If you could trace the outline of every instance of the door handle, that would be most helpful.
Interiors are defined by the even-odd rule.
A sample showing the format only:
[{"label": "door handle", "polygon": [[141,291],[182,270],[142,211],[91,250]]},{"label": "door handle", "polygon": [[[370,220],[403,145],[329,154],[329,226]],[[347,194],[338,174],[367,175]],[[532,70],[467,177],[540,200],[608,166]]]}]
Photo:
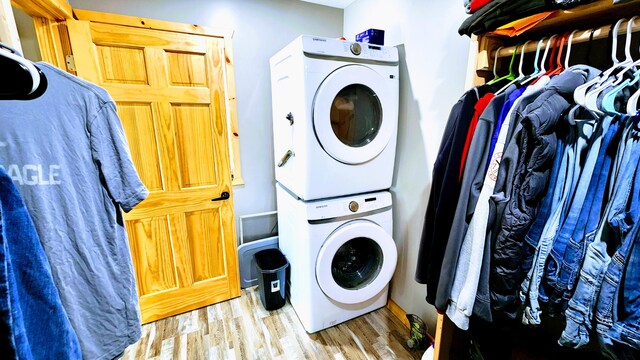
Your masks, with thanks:
[{"label": "door handle", "polygon": [[211,201],[219,201],[226,200],[230,198],[230,193],[226,191],[222,192],[220,197],[212,199]]},{"label": "door handle", "polygon": [[292,113],[290,111],[286,116],[285,118],[289,121],[291,126],[294,124],[294,118]]}]

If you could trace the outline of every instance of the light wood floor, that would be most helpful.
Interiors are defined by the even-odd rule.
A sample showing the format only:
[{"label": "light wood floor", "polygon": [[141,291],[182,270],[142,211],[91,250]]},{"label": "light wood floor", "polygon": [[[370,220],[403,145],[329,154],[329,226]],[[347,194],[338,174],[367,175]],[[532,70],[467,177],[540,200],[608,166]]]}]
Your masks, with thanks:
[{"label": "light wood floor", "polygon": [[261,305],[257,287],[243,290],[241,297],[166,319],[144,325],[141,340],[127,349],[123,355],[122,360],[146,359],[349,359],[420,359],[421,353],[407,349],[406,342],[408,331],[404,326],[386,307],[363,316],[311,335],[306,333],[290,304],[276,311],[268,312]]}]

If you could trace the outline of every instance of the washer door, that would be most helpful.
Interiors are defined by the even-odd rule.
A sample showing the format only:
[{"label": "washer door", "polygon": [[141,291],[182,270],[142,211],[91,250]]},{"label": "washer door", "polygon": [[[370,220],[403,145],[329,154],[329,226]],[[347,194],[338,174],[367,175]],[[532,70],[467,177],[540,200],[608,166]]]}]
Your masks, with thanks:
[{"label": "washer door", "polygon": [[323,149],[336,160],[348,164],[360,164],[371,160],[380,154],[385,148],[394,132],[394,119],[386,118],[384,113],[394,113],[384,110],[393,105],[382,76],[370,68],[362,65],[348,65],[340,68],[331,73],[320,85],[315,95],[313,109],[313,121],[315,133]]},{"label": "washer door", "polygon": [[394,240],[379,226],[367,220],[355,220],[341,226],[330,235],[320,249],[316,263],[316,277],[321,290],[331,299],[346,304],[354,304],[367,301],[379,293],[390,281],[395,269],[397,261],[397,250]]}]

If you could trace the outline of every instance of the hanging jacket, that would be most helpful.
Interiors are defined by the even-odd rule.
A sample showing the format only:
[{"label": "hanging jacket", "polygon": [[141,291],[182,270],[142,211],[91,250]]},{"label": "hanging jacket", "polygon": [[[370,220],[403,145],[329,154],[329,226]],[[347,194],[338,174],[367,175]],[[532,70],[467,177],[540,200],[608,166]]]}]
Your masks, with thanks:
[{"label": "hanging jacket", "polygon": [[449,225],[451,229],[442,264],[435,305],[438,310],[446,311],[450,297],[462,244],[469,223],[473,215],[484,180],[486,159],[488,155],[494,124],[498,119],[503,105],[508,95],[516,88],[513,84],[503,93],[493,98],[480,117],[469,150],[469,158],[465,165],[459,197],[457,201],[455,216]]},{"label": "hanging jacket", "polygon": [[502,161],[510,157],[510,161],[516,164],[510,198],[507,204],[493,248],[490,283],[491,291],[491,305],[494,312],[499,312],[511,319],[515,318],[518,306],[517,288],[522,280],[520,272],[523,252],[524,237],[535,217],[537,205],[544,194],[556,151],[557,139],[555,127],[563,112],[570,106],[575,88],[596,76],[600,71],[591,67],[578,65],[570,68],[553,78],[546,87],[544,92],[529,106],[526,116],[522,120],[522,129],[520,137],[513,139],[507,147]]},{"label": "hanging jacket", "polygon": [[441,142],[437,157],[432,172],[432,181],[419,250],[415,278],[418,283],[427,284],[427,301],[431,304],[435,303],[437,285],[439,280],[442,261],[449,235],[450,227],[441,224],[450,224],[454,216],[456,202],[449,199],[458,198],[460,191],[459,171],[462,153],[467,133],[474,111],[474,107],[480,97],[484,95],[492,89],[490,86],[482,86],[467,91],[452,108]]}]

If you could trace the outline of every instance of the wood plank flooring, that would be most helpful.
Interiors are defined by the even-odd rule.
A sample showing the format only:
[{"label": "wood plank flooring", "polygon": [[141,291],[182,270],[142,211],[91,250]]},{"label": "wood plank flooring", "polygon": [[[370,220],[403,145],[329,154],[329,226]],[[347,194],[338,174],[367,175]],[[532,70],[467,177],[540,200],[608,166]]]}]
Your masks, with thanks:
[{"label": "wood plank flooring", "polygon": [[422,352],[410,351],[406,345],[408,330],[386,307],[363,316],[314,334],[307,334],[291,306],[287,303],[283,308],[271,312],[264,310],[260,302],[258,290],[254,287],[242,291],[241,297],[144,325],[140,341],[128,347],[123,356],[122,360],[147,359],[161,360],[168,359],[190,360],[199,359],[384,359],[420,359]]}]

